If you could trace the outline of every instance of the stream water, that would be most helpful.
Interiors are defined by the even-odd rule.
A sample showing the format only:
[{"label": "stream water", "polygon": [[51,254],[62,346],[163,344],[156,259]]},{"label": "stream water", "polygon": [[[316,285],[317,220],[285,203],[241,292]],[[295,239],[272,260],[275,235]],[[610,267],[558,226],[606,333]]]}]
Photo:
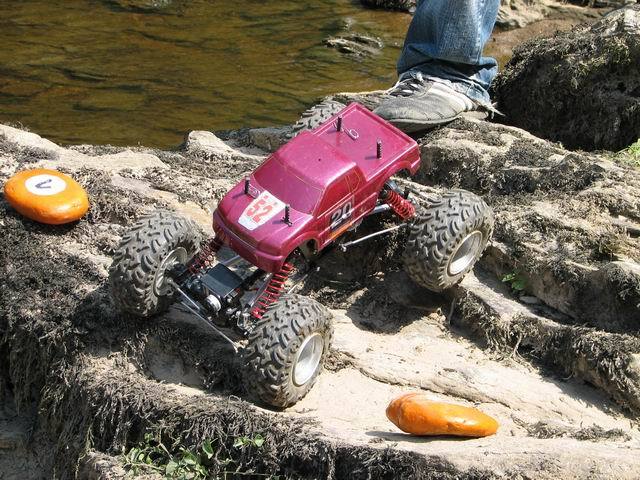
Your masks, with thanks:
[{"label": "stream water", "polygon": [[[411,17],[407,14],[365,9],[353,0],[320,0],[309,2],[294,0],[183,1],[173,0],[121,1],[75,0],[60,2],[48,0],[0,1],[0,122],[16,122],[61,144],[87,143],[171,147],[180,143],[185,132],[195,129],[215,130],[291,123],[318,97],[339,91],[386,88],[395,80],[394,64]],[[360,32],[379,37],[386,45],[379,54],[364,58],[350,57],[324,45],[325,38],[347,32]]]},{"label": "stream water", "polygon": [[[48,0],[0,1],[0,123],[17,123],[61,144],[145,145],[167,149],[178,145],[187,131],[196,129],[217,130],[293,123],[301,112],[321,96],[341,91],[360,91],[387,88],[395,81],[395,65],[411,16],[406,13],[364,9],[357,0],[238,0],[234,2],[210,0],[69,0],[64,2]],[[487,46],[487,54],[496,56],[502,65],[510,57],[512,47],[527,38],[577,23],[579,18],[543,21],[511,32],[496,32]],[[381,39],[385,47],[370,56],[354,57],[325,46],[326,38],[357,32]]]}]

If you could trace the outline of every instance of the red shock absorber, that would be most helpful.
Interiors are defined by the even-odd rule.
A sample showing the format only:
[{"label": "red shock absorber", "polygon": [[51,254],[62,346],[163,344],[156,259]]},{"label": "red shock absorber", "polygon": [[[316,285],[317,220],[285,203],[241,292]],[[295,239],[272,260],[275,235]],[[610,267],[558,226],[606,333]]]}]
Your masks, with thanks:
[{"label": "red shock absorber", "polygon": [[251,311],[252,316],[258,319],[262,318],[264,314],[270,306],[277,302],[279,298],[282,294],[287,280],[294,268],[292,264],[285,262],[280,270],[272,275],[267,285],[260,296],[256,301]]},{"label": "red shock absorber", "polygon": [[384,198],[384,202],[388,204],[396,214],[404,220],[407,220],[415,215],[415,208],[413,204],[408,200],[404,198],[394,190],[389,189],[386,194]]},{"label": "red shock absorber", "polygon": [[203,270],[210,267],[213,263],[217,253],[224,244],[222,236],[218,235],[207,240],[202,243],[200,251],[191,261],[188,267],[191,274],[198,274]]}]

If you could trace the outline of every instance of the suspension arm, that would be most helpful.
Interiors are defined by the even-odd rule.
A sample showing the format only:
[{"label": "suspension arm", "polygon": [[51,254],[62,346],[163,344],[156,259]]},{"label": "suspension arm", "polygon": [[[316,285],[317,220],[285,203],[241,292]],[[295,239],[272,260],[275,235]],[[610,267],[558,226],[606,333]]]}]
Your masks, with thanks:
[{"label": "suspension arm", "polygon": [[367,235],[356,240],[340,244],[340,247],[343,252],[347,250],[350,247],[371,239],[391,232],[405,227],[409,224],[404,223]]}]

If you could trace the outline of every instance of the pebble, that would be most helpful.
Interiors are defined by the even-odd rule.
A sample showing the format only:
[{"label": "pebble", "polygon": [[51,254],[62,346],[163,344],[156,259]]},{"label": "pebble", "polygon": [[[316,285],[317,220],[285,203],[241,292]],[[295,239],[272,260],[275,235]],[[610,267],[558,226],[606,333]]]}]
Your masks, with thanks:
[{"label": "pebble", "polygon": [[527,304],[531,305],[535,305],[540,303],[540,301],[537,297],[533,296],[521,296],[520,299],[521,302]]}]

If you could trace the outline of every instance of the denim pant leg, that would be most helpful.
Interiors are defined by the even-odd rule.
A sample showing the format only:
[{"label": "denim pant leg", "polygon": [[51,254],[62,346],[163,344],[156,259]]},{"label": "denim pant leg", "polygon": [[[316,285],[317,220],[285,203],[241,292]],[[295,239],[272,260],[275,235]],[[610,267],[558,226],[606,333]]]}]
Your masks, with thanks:
[{"label": "denim pant leg", "polygon": [[450,84],[454,89],[484,104],[490,104],[488,89],[497,72],[497,63],[495,59],[481,56],[483,49],[492,32],[498,12],[500,0],[418,0],[418,6],[409,28],[397,67],[399,76],[413,72],[421,72],[426,78]]}]

